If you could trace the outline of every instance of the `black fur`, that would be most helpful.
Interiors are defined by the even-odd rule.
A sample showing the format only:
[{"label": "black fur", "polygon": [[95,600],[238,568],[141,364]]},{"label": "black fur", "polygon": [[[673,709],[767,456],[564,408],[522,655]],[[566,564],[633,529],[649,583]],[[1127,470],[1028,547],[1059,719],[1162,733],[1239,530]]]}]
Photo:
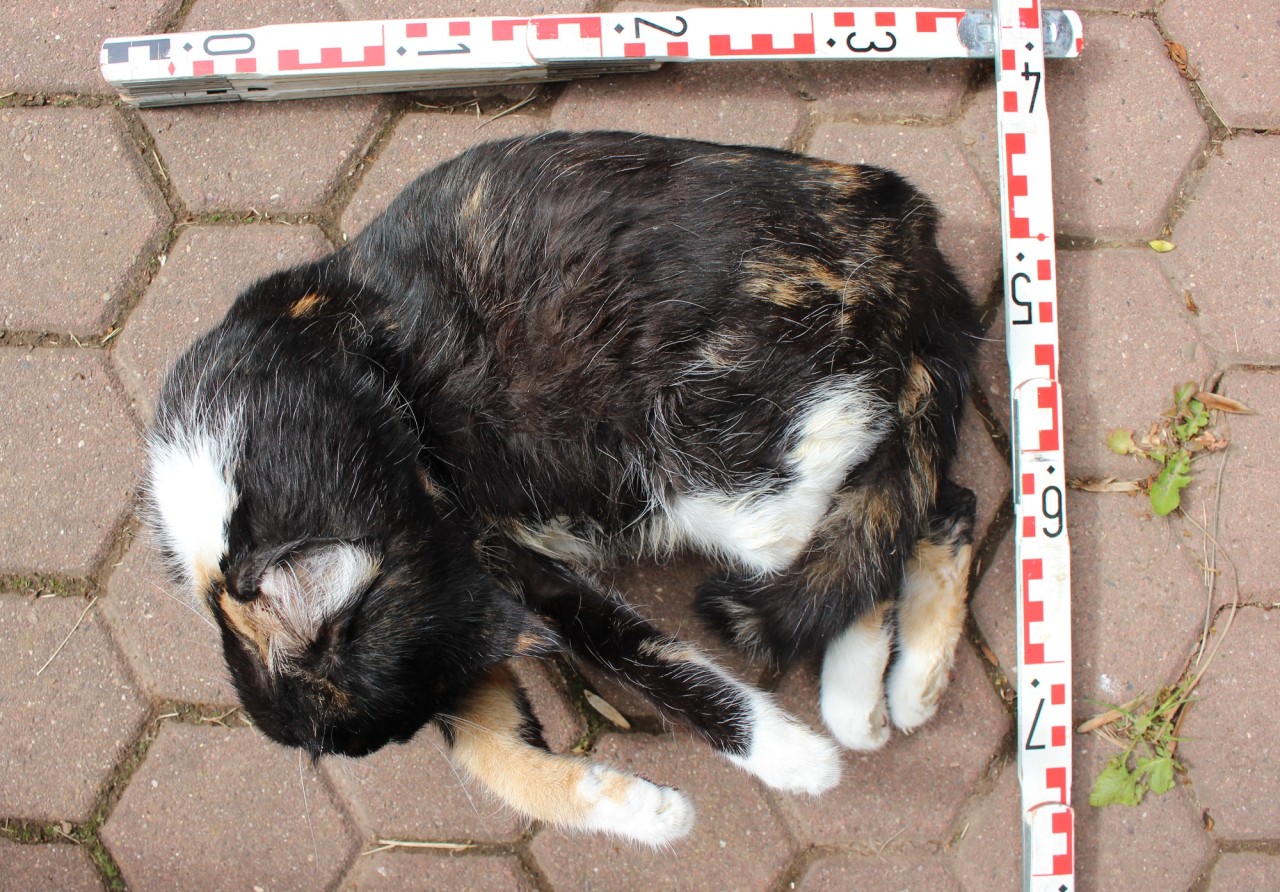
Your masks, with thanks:
[{"label": "black fur", "polygon": [[[245,708],[270,737],[317,752],[363,753],[411,735],[430,719],[447,714],[484,669],[513,655],[555,649],[562,640],[534,612],[544,613],[574,650],[598,657],[725,751],[742,751],[741,715],[713,709],[717,692],[636,656],[657,632],[569,568],[528,554],[499,568],[515,580],[503,587],[476,542],[501,541],[518,526],[557,521],[594,536],[605,550],[638,547],[659,497],[710,487],[724,492],[789,481],[786,433],[810,394],[836,374],[865,374],[867,390],[891,409],[884,441],[844,483],[849,502],[821,524],[809,549],[783,573],[762,575],[730,569],[703,588],[698,607],[726,636],[785,658],[813,654],[864,610],[895,595],[909,550],[930,531],[953,454],[976,324],[970,300],[935,244],[936,213],[927,200],[893,172],[823,163],[784,152],[610,133],[551,134],[482,145],[418,178],[358,239],[329,257],[269,276],[243,293],[224,321],[184,355],[163,388],[153,441],[202,419],[237,411],[244,444],[233,478],[238,495],[218,578],[203,593],[221,624],[228,663]],[[316,540],[363,543],[381,556],[379,576],[280,672],[272,672],[219,610],[220,591],[252,606],[263,570]]]}]

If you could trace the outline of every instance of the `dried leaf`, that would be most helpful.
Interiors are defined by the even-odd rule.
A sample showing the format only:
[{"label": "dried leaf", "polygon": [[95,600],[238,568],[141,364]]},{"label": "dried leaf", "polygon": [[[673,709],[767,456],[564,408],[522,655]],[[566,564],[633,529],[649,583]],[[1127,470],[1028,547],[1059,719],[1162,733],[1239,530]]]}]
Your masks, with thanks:
[{"label": "dried leaf", "polygon": [[1199,315],[1200,313],[1199,309],[1192,296],[1192,292],[1189,290],[1185,290],[1183,296],[1184,302],[1190,312],[1194,315]]},{"label": "dried leaf", "polygon": [[590,706],[602,716],[616,726],[624,730],[630,730],[630,723],[614,706],[591,690],[584,690],[584,696]]},{"label": "dried leaf", "polygon": [[1175,41],[1166,41],[1165,45],[1170,59],[1174,62],[1181,76],[1189,80],[1194,80],[1198,78],[1199,72],[1191,67],[1185,46]]},{"label": "dried leaf", "polygon": [[1068,480],[1068,486],[1074,489],[1089,492],[1136,492],[1141,490],[1141,484],[1137,481],[1117,481],[1113,476],[1103,478],[1076,478]]},{"label": "dried leaf", "polygon": [[1194,398],[1199,400],[1205,408],[1236,414],[1256,414],[1251,408],[1236,400],[1214,393],[1202,391],[1197,391]]},{"label": "dried leaf", "polygon": [[1147,243],[1151,249],[1158,253],[1167,253],[1175,249],[1174,243],[1161,239],[1155,239]]}]

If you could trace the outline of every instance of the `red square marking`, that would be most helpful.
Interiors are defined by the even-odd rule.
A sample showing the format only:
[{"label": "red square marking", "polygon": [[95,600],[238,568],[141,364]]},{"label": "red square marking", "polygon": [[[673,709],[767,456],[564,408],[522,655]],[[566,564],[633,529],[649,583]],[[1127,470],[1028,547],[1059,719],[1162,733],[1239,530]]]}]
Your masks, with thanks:
[{"label": "red square marking", "polygon": [[896,19],[895,13],[891,12],[875,12],[875,25],[878,27],[891,27],[895,25]]},{"label": "red square marking", "polygon": [[1036,523],[1034,517],[1024,517],[1023,521],[1022,538],[1034,538],[1036,534]]},{"label": "red square marking", "polygon": [[1065,746],[1066,740],[1066,730],[1065,726],[1053,726],[1051,729],[1051,745],[1054,747],[1061,747]]},{"label": "red square marking", "polygon": [[406,37],[427,37],[427,23],[410,23],[406,25]]},{"label": "red square marking", "polygon": [[471,32],[471,24],[467,21],[453,21],[449,23],[449,32],[450,36],[468,36]]},{"label": "red square marking", "polygon": [[1053,304],[1049,302],[1041,302],[1039,305],[1039,321],[1042,323],[1053,323]]},{"label": "red square marking", "polygon": [[855,24],[855,14],[852,12],[838,12],[834,14],[834,25],[838,27],[853,27]]},{"label": "red square marking", "polygon": [[1030,473],[1023,473],[1021,476],[1021,494],[1028,495],[1034,494],[1035,490],[1035,483],[1034,474]]},{"label": "red square marking", "polygon": [[644,43],[626,43],[624,46],[626,57],[644,57],[646,54],[646,48]]},{"label": "red square marking", "polygon": [[1050,690],[1050,701],[1052,705],[1063,705],[1065,702],[1065,684],[1052,684]]},{"label": "red square marking", "polygon": [[1016,69],[1016,55],[1014,50],[1008,49],[1003,49],[1001,55],[1001,61],[1002,69],[1007,71]]},{"label": "red square marking", "polygon": [[235,70],[238,72],[257,72],[256,58],[240,58],[235,60]]},{"label": "red square marking", "polygon": [[667,56],[672,57],[687,57],[689,54],[689,46],[688,42],[669,42],[667,45]]},{"label": "red square marking", "polygon": [[201,60],[193,62],[193,75],[200,76],[212,75],[214,72],[214,64],[212,60]]},{"label": "red square marking", "polygon": [[1042,281],[1046,281],[1052,278],[1052,268],[1050,259],[1042,259],[1037,261],[1037,278]]},{"label": "red square marking", "polygon": [[1018,111],[1017,93],[1014,91],[1006,91],[1003,96],[1003,103],[1004,111],[1012,113]]}]

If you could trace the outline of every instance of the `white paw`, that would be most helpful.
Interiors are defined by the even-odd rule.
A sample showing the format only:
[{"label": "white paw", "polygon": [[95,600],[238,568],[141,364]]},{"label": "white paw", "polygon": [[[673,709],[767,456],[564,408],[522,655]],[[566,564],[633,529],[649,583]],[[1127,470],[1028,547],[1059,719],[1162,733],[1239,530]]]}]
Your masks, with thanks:
[{"label": "white paw", "polygon": [[882,695],[868,708],[865,698],[846,699],[840,691],[831,691],[824,685],[821,698],[821,710],[825,724],[839,743],[849,749],[863,751],[877,750],[884,746],[890,737],[889,719],[885,701]]},{"label": "white paw", "polygon": [[903,650],[899,654],[890,671],[886,687],[890,714],[894,724],[904,731],[914,730],[929,720],[935,714],[940,698],[948,685],[952,660],[942,654]]},{"label": "white paw", "polygon": [[657,785],[641,778],[621,773],[600,765],[592,765],[579,785],[579,795],[593,804],[581,825],[581,829],[609,833],[655,847],[672,842],[688,834],[694,823],[694,809],[688,799],[676,789]]},{"label": "white paw", "polygon": [[831,788],[840,780],[841,768],[838,750],[826,737],[813,731],[774,704],[767,695],[753,691],[748,693],[751,718],[751,743],[745,755],[726,754],[726,758],[759,778],[770,787],[789,792],[819,794]]}]

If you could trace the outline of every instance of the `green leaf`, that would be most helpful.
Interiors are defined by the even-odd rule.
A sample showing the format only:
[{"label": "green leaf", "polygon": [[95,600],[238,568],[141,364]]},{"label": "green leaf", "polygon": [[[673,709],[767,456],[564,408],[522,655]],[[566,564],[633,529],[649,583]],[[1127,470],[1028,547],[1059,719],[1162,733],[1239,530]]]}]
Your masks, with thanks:
[{"label": "green leaf", "polygon": [[1106,440],[1106,444],[1111,451],[1121,455],[1138,454],[1140,451],[1133,439],[1133,430],[1118,428],[1108,433]]},{"label": "green leaf", "polygon": [[1152,250],[1158,253],[1167,253],[1175,249],[1175,245],[1167,240],[1160,239],[1152,240],[1147,243]]},{"label": "green leaf", "polygon": [[1167,516],[1180,505],[1180,491],[1190,484],[1190,454],[1185,450],[1180,450],[1169,457],[1164,467],[1150,487],[1149,496],[1154,513],[1159,516]]},{"label": "green leaf", "polygon": [[1130,770],[1128,766],[1128,753],[1111,759],[1095,781],[1090,797],[1090,805],[1097,807],[1119,804],[1134,806],[1139,804],[1145,791],[1140,775]]},{"label": "green leaf", "polygon": [[1187,382],[1175,389],[1175,411],[1181,411],[1184,406],[1194,395],[1198,389],[1194,382]]},{"label": "green leaf", "polygon": [[1168,754],[1139,759],[1137,769],[1138,773],[1145,773],[1147,785],[1152,792],[1158,795],[1162,795],[1172,789],[1174,785],[1174,758]]}]

